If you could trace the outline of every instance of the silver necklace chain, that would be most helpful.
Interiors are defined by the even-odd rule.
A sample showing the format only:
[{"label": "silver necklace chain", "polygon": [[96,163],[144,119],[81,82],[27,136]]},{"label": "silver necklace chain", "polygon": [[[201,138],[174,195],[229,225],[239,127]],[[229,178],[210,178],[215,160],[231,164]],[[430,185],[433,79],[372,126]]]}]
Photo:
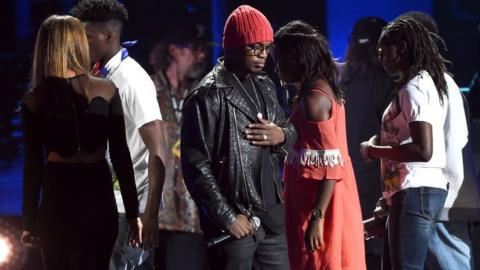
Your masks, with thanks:
[{"label": "silver necklace chain", "polygon": [[[253,88],[253,89],[257,103],[255,103],[254,99],[249,95],[247,90],[245,89],[243,85],[238,78],[234,73],[232,73],[234,77],[248,98],[250,99],[257,110],[258,115],[262,118],[262,113],[260,110],[261,104],[259,98],[257,94],[256,88],[250,75],[249,76],[250,82]],[[258,103],[258,107],[257,105]]]}]

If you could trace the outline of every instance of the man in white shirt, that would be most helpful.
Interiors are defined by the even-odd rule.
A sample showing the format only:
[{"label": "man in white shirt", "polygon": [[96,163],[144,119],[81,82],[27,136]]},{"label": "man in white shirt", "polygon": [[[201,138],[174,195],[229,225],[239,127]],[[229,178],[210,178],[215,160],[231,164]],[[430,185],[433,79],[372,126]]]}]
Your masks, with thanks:
[{"label": "man in white shirt", "polygon": [[142,249],[127,246],[127,235],[125,217],[120,192],[116,189],[115,194],[119,216],[119,230],[117,240],[114,247],[110,264],[110,269],[153,269],[152,259],[148,251],[157,245],[158,237],[158,214],[165,175],[172,172],[170,153],[166,147],[164,135],[162,128],[162,118],[156,98],[155,86],[147,73],[137,62],[128,56],[128,51],[120,45],[120,37],[123,24],[128,18],[128,14],[123,5],[114,0],[86,0],[78,3],[72,10],[72,14],[84,23],[89,43],[91,60],[95,65],[94,72],[113,81],[118,88],[124,111],[127,140],[130,151],[134,170],[143,229],[142,236]]},{"label": "man in white shirt", "polygon": [[[436,223],[432,238],[429,244],[427,260],[428,269],[472,269],[471,242],[469,228],[471,222],[479,220],[478,213],[480,205],[479,196],[474,185],[473,178],[469,171],[469,167],[464,167],[463,155],[462,150],[466,147],[468,140],[468,130],[463,98],[457,85],[450,75],[445,74],[448,95],[447,106],[447,113],[444,127],[445,139],[446,163],[443,173],[449,183],[449,190],[443,210],[439,218],[440,222]],[[415,11],[400,15],[411,17],[418,21],[432,33],[440,35],[436,24],[430,15]]]}]

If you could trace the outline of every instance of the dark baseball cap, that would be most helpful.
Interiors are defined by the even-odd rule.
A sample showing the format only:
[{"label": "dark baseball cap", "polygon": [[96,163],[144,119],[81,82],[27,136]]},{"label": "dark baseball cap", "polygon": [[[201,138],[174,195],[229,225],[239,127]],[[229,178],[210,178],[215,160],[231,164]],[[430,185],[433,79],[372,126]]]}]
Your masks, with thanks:
[{"label": "dark baseball cap", "polygon": [[205,26],[201,24],[186,23],[182,24],[178,24],[170,28],[166,33],[162,41],[166,44],[174,44],[180,46],[192,46],[198,48],[203,48],[207,46],[209,42]]},{"label": "dark baseball cap", "polygon": [[387,22],[381,18],[372,16],[364,17],[357,20],[353,27],[352,31],[350,35],[350,42],[353,43],[363,44],[371,42],[377,43],[380,36],[382,32],[383,27],[387,25]]}]

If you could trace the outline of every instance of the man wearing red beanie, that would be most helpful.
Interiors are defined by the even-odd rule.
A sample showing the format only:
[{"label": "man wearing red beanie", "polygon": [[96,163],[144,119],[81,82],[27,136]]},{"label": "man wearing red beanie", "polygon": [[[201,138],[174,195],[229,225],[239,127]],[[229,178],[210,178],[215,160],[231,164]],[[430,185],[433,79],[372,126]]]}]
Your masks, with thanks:
[{"label": "man wearing red beanie", "polygon": [[228,18],[224,29],[223,46],[225,50],[225,57],[219,59],[217,65],[203,79],[187,98],[183,113],[181,156],[184,176],[188,188],[199,209],[202,229],[208,241],[210,269],[249,269],[289,269],[284,223],[283,190],[278,166],[279,154],[284,153],[296,140],[296,133],[292,125],[287,122],[277,100],[275,86],[271,80],[262,70],[266,62],[268,47],[273,40],[273,31],[269,22],[261,12],[249,6],[243,5],[234,10]]}]

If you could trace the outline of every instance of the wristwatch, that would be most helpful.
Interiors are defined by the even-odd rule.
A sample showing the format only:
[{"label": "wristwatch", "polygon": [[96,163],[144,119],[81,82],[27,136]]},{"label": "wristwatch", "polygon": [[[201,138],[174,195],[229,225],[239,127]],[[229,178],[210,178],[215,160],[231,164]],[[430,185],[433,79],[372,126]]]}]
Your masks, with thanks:
[{"label": "wristwatch", "polygon": [[324,217],[324,215],[321,209],[318,209],[316,208],[312,210],[312,217],[315,219],[323,219]]}]

